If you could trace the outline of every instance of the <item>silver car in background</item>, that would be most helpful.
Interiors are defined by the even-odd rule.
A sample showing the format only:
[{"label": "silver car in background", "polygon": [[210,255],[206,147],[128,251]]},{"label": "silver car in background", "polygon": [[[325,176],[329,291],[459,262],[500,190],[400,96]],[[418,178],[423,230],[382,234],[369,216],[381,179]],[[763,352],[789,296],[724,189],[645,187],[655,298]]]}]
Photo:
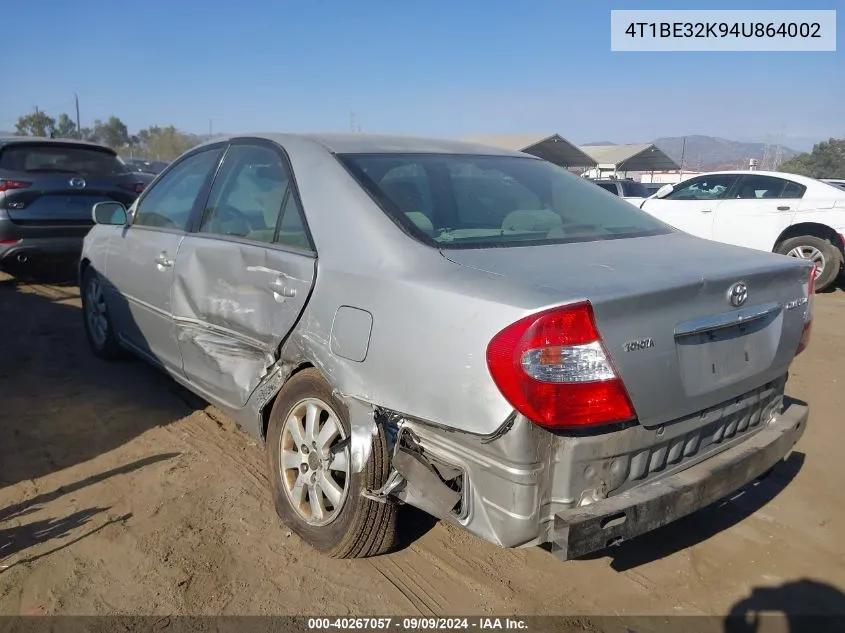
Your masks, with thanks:
[{"label": "silver car in background", "polygon": [[408,503],[506,548],[551,543],[561,560],[577,557],[636,536],[714,502],[768,472],[790,451],[805,429],[809,407],[784,397],[788,369],[810,336],[813,272],[807,262],[708,241],[680,233],[593,184],[527,154],[450,141],[359,134],[341,135],[250,135],[216,139],[176,159],[128,210],[110,201],[94,206],[95,227],[86,238],[80,270],[85,330],[94,353],[111,360],[127,349],[159,367],[265,441],[275,505],[282,520],[314,547],[336,558],[374,555],[392,548],[397,506]]}]

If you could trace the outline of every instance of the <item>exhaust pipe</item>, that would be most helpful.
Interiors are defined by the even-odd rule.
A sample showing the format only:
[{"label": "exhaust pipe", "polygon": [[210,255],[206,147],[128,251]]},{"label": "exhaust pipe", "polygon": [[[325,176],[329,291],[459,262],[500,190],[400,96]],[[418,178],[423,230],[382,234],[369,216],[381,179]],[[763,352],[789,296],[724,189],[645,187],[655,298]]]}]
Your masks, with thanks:
[{"label": "exhaust pipe", "polygon": [[24,253],[19,253],[16,257],[16,261],[21,264],[25,264],[28,260],[28,255]]}]

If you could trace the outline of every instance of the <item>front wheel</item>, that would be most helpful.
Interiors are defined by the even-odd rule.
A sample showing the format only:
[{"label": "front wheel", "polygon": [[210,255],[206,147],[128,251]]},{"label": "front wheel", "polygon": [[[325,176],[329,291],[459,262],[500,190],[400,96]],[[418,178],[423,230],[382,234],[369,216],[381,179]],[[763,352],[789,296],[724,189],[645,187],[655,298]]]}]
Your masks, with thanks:
[{"label": "front wheel", "polygon": [[316,369],[308,368],[294,375],[282,388],[273,406],[267,433],[267,446],[271,485],[276,508],[281,520],[314,548],[334,558],[361,558],[386,553],[393,544],[396,532],[394,504],[377,502],[361,496],[362,490],[382,487],[389,473],[389,458],[384,436],[380,433],[373,440],[372,454],[361,473],[353,473],[350,446],[351,433],[347,408],[332,394],[332,390]]},{"label": "front wheel", "polygon": [[107,360],[116,360],[123,357],[123,350],[118,341],[114,331],[107,304],[102,279],[90,265],[84,272],[81,287],[81,294],[83,318],[86,336],[90,347],[96,356]]},{"label": "front wheel", "polygon": [[836,246],[829,241],[815,236],[801,236],[785,240],[776,247],[775,252],[786,255],[810,261],[816,265],[815,287],[817,292],[822,291],[830,287],[838,278],[843,261],[842,254]]}]

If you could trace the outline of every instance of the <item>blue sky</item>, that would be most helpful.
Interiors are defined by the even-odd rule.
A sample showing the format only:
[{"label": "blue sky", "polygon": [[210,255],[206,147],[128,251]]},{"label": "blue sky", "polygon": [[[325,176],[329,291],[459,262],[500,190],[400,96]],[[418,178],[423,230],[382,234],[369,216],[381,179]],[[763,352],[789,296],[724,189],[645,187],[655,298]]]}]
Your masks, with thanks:
[{"label": "blue sky", "polygon": [[145,0],[129,3],[106,0],[40,0],[37,19],[14,20],[14,28],[4,29],[3,53],[6,76],[0,98],[0,129],[12,130],[17,116],[37,106],[53,115],[73,109],[73,92],[79,95],[83,125],[115,113],[133,130],[153,124],[172,124],[191,132],[206,133],[212,120],[214,132],[349,130],[351,111],[363,131],[408,133],[451,137],[481,133],[557,132],[573,141],[639,142],[662,136],[705,134],[758,142],[782,133],[793,148],[806,149],[816,140],[845,135],[845,47],[842,35],[836,53],[615,53],[610,51],[610,9],[727,9],[838,9],[838,31],[845,34],[845,3],[836,0],[703,2],[528,0],[430,0],[415,2],[376,0],[257,0],[229,1]]}]

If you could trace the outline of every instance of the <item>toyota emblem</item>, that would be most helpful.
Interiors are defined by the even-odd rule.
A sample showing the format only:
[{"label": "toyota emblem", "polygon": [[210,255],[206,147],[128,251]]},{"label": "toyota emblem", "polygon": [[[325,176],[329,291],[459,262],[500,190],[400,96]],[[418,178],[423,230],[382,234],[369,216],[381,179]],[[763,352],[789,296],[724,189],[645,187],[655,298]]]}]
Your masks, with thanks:
[{"label": "toyota emblem", "polygon": [[732,306],[737,307],[741,307],[746,301],[748,297],[748,289],[746,284],[742,282],[738,282],[731,287],[728,293],[728,298]]},{"label": "toyota emblem", "polygon": [[75,177],[69,180],[70,186],[76,189],[81,189],[86,187],[86,182],[83,178],[79,177]]}]

